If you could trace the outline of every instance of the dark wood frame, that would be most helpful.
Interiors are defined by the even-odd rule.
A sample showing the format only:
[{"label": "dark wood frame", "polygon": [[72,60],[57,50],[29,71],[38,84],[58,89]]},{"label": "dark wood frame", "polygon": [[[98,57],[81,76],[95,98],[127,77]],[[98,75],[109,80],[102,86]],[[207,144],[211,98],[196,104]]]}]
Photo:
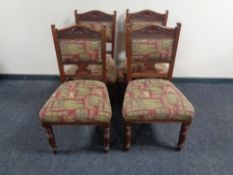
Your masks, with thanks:
[{"label": "dark wood frame", "polygon": [[80,21],[84,21],[89,22],[87,21],[94,22],[107,22],[112,23],[112,40],[107,40],[107,43],[111,43],[112,44],[111,49],[110,51],[107,51],[107,54],[111,54],[112,58],[114,58],[115,52],[115,41],[116,23],[116,11],[113,11],[113,14],[109,14],[102,11],[96,10],[89,11],[84,13],[78,13],[78,11],[76,10],[74,11],[75,21],[77,25],[78,23],[79,25]]},{"label": "dark wood frame", "polygon": [[[132,73],[131,69],[132,55],[132,48],[131,39],[134,38],[151,38],[155,37],[157,38],[161,37],[172,38],[174,39],[172,51],[172,55],[171,59],[167,60],[160,60],[150,61],[146,60],[146,65],[149,64],[153,64],[158,63],[165,62],[169,64],[169,70],[168,75],[163,75],[159,78],[163,78],[171,81],[172,77],[175,60],[177,49],[179,38],[181,27],[181,23],[177,23],[177,26],[174,28],[169,28],[157,25],[152,25],[138,29],[134,30],[131,30],[130,27],[127,27],[126,45],[127,63],[127,72],[128,70],[127,78],[128,82],[135,78],[140,78],[142,77],[147,78],[151,78],[155,77],[158,78],[158,76],[156,72],[155,73],[149,72],[151,73],[142,73],[144,72],[136,73]],[[179,152],[181,150],[186,138],[188,130],[192,122],[192,118],[188,120],[162,120],[146,121],[142,120],[130,121],[125,121],[125,146],[126,150],[130,149],[131,145],[131,125],[134,124],[148,123],[159,122],[166,123],[173,122],[177,122],[181,123],[181,128],[179,136],[179,139],[176,148]]]},{"label": "dark wood frame", "polygon": [[[98,38],[101,42],[101,52],[102,56],[103,72],[102,81],[106,82],[106,49],[105,32],[105,28],[104,26],[101,32],[100,32],[78,25],[74,25],[60,30],[56,29],[55,25],[51,25],[51,28],[53,36],[54,42],[57,58],[60,74],[61,80],[63,82],[67,80],[68,77],[64,74],[64,65],[73,63],[75,62],[66,62],[62,60],[61,52],[59,43],[59,39],[72,38],[94,38],[94,39]],[[71,123],[53,122],[43,122],[41,123],[43,128],[44,128],[48,138],[49,145],[51,146],[53,153],[57,153],[57,148],[54,134],[52,129],[52,125],[99,125],[103,127],[104,133],[103,139],[104,145],[104,152],[108,152],[110,148],[110,120],[107,122],[91,122],[93,123],[85,122],[75,122]],[[84,65],[84,70],[87,64],[93,64],[93,62],[85,62],[76,61],[75,64],[82,65],[80,66]],[[95,61],[94,64],[96,63]]]}]

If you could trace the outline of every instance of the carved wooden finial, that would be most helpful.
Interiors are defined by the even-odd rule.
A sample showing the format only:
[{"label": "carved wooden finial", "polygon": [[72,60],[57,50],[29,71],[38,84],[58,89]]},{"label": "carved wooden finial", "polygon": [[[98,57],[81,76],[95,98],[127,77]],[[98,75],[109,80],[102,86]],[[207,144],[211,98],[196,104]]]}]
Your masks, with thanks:
[{"label": "carved wooden finial", "polygon": [[79,13],[78,12],[75,8],[74,13],[75,15]]},{"label": "carved wooden finial", "polygon": [[52,24],[51,27],[52,30],[55,30],[56,29],[55,24]]},{"label": "carved wooden finial", "polygon": [[177,22],[177,27],[181,28],[181,25],[183,25],[179,22]]}]

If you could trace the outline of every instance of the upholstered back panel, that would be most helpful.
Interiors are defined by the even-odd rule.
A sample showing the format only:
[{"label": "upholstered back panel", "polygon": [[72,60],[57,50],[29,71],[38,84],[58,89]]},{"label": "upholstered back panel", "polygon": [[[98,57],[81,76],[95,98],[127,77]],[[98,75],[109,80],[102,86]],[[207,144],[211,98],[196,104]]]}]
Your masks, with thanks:
[{"label": "upholstered back panel", "polygon": [[63,62],[64,61],[76,62],[79,61],[83,61],[102,62],[101,55],[101,44],[100,40],[91,40],[85,39],[87,40],[81,39],[83,40],[75,39],[61,39],[60,38],[59,43],[61,50],[61,54]]},{"label": "upholstered back panel", "polygon": [[163,60],[161,59],[171,60],[172,54],[173,42],[174,40],[170,38],[165,38],[151,39],[147,38],[149,39],[132,39],[132,60],[142,60],[146,61],[151,60]]},{"label": "upholstered back panel", "polygon": [[95,21],[81,21],[80,19],[79,24],[81,24],[82,25],[98,31],[101,31],[101,29],[103,26],[104,25],[106,29],[106,40],[108,41],[112,41],[112,22],[101,22],[97,21],[99,22]]}]

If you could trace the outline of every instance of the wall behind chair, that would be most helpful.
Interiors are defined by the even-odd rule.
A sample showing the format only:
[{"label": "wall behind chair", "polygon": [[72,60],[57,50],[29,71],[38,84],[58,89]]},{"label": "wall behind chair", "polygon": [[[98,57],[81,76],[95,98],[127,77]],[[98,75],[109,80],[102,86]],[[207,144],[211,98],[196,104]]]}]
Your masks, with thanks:
[{"label": "wall behind chair", "polygon": [[124,41],[121,40],[124,38],[124,26],[125,11],[128,7],[131,12],[146,9],[154,10],[160,12],[164,12],[167,8],[169,11],[168,26],[174,26],[178,21],[182,23],[182,28],[174,72],[174,76],[179,77],[218,77],[233,78],[233,17],[233,0],[215,0],[195,0],[190,1],[184,0],[116,0],[58,0],[0,0],[0,74],[58,74],[58,70],[53,42],[50,27],[51,24],[55,24],[58,28],[68,26],[74,24],[74,17],[73,12],[75,8],[80,12],[96,9],[102,10],[110,13],[116,9],[118,16],[118,46],[117,50],[120,51],[124,50]]}]

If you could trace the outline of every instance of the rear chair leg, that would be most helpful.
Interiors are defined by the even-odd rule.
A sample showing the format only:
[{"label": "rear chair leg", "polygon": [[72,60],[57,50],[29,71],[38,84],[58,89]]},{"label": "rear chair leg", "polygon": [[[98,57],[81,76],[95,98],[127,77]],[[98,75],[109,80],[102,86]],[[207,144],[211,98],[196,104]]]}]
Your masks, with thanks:
[{"label": "rear chair leg", "polygon": [[126,124],[125,127],[125,149],[128,150],[131,148],[131,125],[130,124]]},{"label": "rear chair leg", "polygon": [[107,124],[103,126],[104,132],[104,151],[107,153],[109,151],[110,147],[110,126],[111,125]]},{"label": "rear chair leg", "polygon": [[42,125],[46,132],[48,139],[49,145],[51,146],[53,153],[57,153],[57,148],[54,135],[51,125],[46,124],[42,124]]},{"label": "rear chair leg", "polygon": [[186,139],[189,127],[191,126],[192,121],[190,121],[186,122],[188,121],[182,123],[180,132],[179,136],[179,140],[177,144],[176,149],[177,151],[181,151],[182,148]]}]

